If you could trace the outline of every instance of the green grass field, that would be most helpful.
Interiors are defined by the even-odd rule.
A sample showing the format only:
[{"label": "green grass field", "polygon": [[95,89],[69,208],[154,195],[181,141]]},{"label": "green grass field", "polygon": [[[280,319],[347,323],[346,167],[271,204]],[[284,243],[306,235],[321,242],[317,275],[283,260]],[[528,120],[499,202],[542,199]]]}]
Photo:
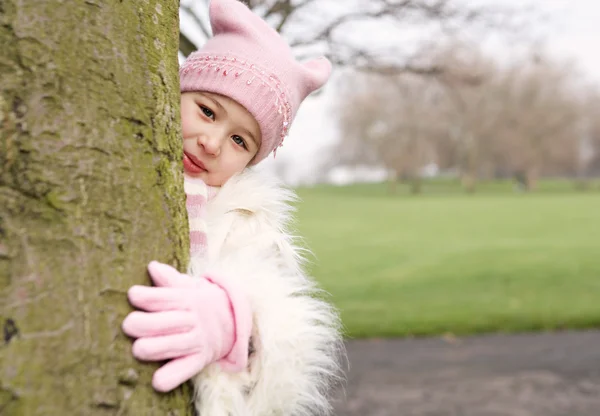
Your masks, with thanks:
[{"label": "green grass field", "polygon": [[424,195],[410,196],[402,189],[397,196],[387,195],[385,185],[326,186],[299,189],[299,231],[315,255],[309,268],[341,308],[343,321],[349,337],[417,336],[447,333],[460,334],[497,331],[546,330],[600,326],[600,191],[574,192],[571,185],[556,183],[541,184],[539,193],[523,194],[513,192],[510,184],[486,184],[476,194],[466,195],[450,184],[440,185],[425,184]]}]

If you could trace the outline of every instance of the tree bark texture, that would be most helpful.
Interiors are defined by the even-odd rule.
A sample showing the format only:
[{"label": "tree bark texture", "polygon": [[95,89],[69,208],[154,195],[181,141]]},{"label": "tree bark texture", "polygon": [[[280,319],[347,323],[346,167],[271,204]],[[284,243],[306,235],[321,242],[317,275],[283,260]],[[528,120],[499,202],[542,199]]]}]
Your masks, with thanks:
[{"label": "tree bark texture", "polygon": [[120,1],[116,0],[0,0],[0,322],[4,336],[0,343],[0,415],[191,415],[187,390],[161,396],[153,392],[149,383],[156,365],[137,363],[131,356],[131,342],[120,330],[121,321],[130,310],[125,293],[132,284],[149,284],[145,266],[152,258],[183,268],[187,263],[189,243],[182,180],[177,56],[178,42],[178,3],[155,0]]}]

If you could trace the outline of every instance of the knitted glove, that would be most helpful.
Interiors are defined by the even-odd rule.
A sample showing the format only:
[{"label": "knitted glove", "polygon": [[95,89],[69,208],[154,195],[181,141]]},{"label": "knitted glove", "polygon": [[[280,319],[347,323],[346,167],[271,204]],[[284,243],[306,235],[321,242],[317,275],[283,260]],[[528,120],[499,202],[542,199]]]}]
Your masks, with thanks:
[{"label": "knitted glove", "polygon": [[220,360],[228,371],[240,371],[247,366],[247,350],[251,327],[251,319],[248,303],[240,296],[233,296],[234,303],[225,288],[207,278],[195,278],[180,273],[170,266],[153,261],[149,264],[148,270],[156,287],[134,286],[129,289],[128,298],[133,306],[147,312],[135,311],[130,313],[123,322],[122,327],[125,334],[138,339],[133,343],[132,352],[137,359],[145,361],[171,360],[158,369],[154,374],[152,384],[155,389],[162,392],[170,391],[199,373],[206,365]]}]

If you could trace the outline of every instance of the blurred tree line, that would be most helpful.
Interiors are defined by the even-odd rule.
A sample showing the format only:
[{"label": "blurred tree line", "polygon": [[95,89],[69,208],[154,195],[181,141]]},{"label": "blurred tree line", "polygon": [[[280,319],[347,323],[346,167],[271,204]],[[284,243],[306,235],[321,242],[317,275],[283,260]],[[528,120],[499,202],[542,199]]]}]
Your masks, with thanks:
[{"label": "blurred tree line", "polygon": [[526,190],[535,189],[539,177],[570,177],[585,185],[587,179],[600,175],[600,119],[598,115],[600,96],[597,88],[584,82],[570,66],[537,53],[507,64],[487,56],[475,47],[455,44],[438,51],[430,58],[446,70],[433,78],[410,74],[386,75],[349,73],[340,82],[341,95],[337,107],[341,137],[333,152],[336,156],[333,164],[383,166],[390,172],[391,180],[406,179],[411,180],[413,192],[419,192],[424,167],[434,165],[442,172],[458,175],[467,191],[474,191],[479,180],[512,178]]}]

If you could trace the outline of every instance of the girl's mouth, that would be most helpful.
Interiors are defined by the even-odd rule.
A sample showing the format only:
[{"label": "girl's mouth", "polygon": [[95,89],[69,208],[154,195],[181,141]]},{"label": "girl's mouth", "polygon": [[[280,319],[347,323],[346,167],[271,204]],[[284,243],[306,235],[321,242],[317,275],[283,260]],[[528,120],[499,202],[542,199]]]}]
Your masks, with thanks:
[{"label": "girl's mouth", "polygon": [[183,160],[184,170],[189,173],[196,174],[202,173],[207,171],[203,164],[198,160],[192,156],[184,152],[183,156]]}]

